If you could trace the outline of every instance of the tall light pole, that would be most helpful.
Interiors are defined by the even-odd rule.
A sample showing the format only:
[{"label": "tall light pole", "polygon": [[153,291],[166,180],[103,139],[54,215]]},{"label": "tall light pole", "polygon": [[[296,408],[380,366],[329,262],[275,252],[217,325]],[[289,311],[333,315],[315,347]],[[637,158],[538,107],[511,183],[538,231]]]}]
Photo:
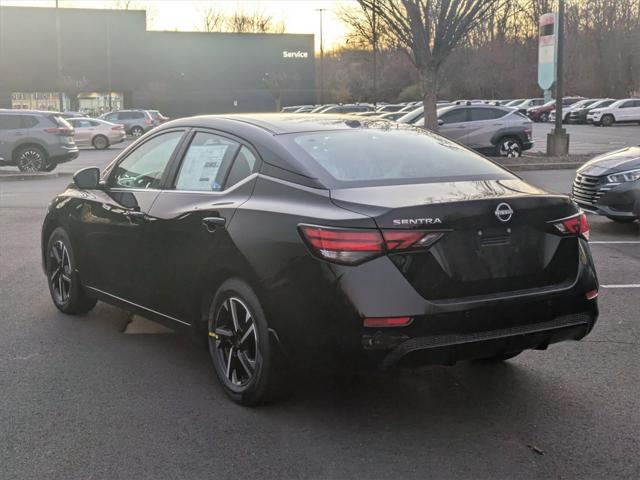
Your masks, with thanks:
[{"label": "tall light pole", "polygon": [[547,136],[547,155],[556,156],[564,156],[569,154],[569,136],[566,131],[562,126],[563,116],[564,75],[564,11],[565,9],[564,0],[558,0],[558,15],[556,35],[557,35],[557,61],[555,86],[556,90],[556,110],[555,125],[553,131]]},{"label": "tall light pole", "polygon": [[373,100],[374,106],[377,106],[377,39],[377,23],[376,0],[374,0],[373,4],[372,19],[372,33],[373,55]]},{"label": "tall light pole", "polygon": [[320,84],[320,88],[319,103],[322,104],[324,103],[324,78],[323,63],[324,59],[323,50],[323,12],[327,9],[321,8],[315,10],[319,12],[320,28],[320,80],[319,78]]},{"label": "tall light pole", "polygon": [[63,93],[62,91],[62,62],[61,39],[61,31],[58,0],[56,0],[55,3],[56,13],[55,17],[56,37],[57,70],[57,78],[59,85],[59,110],[60,112],[64,111]]}]

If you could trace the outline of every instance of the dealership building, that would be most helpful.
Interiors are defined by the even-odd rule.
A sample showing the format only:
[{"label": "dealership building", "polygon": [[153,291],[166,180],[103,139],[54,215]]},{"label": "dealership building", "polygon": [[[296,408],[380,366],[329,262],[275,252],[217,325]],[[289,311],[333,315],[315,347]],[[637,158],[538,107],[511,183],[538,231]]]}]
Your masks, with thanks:
[{"label": "dealership building", "polygon": [[157,109],[170,116],[179,116],[206,113],[274,111],[279,103],[285,105],[315,103],[314,35],[310,34],[268,34],[147,31],[145,11],[0,6],[0,108],[22,108],[44,98],[59,98],[58,93],[63,93],[65,109],[78,109],[83,105],[92,105],[94,109],[125,108]]}]

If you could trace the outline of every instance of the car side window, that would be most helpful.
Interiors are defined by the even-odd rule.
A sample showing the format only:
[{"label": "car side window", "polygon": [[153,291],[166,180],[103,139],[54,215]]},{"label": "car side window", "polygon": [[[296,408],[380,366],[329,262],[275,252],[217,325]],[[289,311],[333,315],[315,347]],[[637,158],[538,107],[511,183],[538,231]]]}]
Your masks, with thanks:
[{"label": "car side window", "polygon": [[108,121],[113,121],[117,119],[118,117],[118,116],[115,112],[104,117],[105,120]]},{"label": "car side window", "polygon": [[491,120],[500,118],[505,115],[505,112],[497,109],[491,108],[471,108],[471,114],[470,121],[474,121]]},{"label": "car side window", "polygon": [[246,147],[243,145],[237,155],[229,174],[224,188],[229,188],[238,183],[256,171],[256,168],[258,163],[254,154]]},{"label": "car side window", "polygon": [[634,107],[635,105],[635,101],[631,100],[624,103],[619,107],[622,108],[627,108]]},{"label": "car side window", "polygon": [[182,161],[175,185],[176,190],[203,191],[219,191],[223,189],[224,178],[239,147],[239,143],[224,137],[209,132],[196,132]]},{"label": "car side window", "polygon": [[173,131],[155,136],[138,147],[116,166],[111,178],[110,185],[117,188],[156,189],[160,187],[162,176],[177,145],[183,135],[183,131]]},{"label": "car side window", "polygon": [[463,122],[467,122],[467,113],[468,109],[464,108],[461,108],[446,112],[439,118],[444,122],[442,123],[446,124]]},{"label": "car side window", "polygon": [[74,127],[77,128],[90,128],[92,125],[90,121],[86,120],[75,120],[74,123]]}]

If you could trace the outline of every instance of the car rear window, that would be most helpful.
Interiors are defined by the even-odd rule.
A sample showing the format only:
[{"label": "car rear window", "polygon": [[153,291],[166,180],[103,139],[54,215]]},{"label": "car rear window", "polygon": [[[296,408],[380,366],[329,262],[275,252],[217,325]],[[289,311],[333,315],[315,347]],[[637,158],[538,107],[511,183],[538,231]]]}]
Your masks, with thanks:
[{"label": "car rear window", "polygon": [[[304,153],[308,163],[317,165],[320,169],[316,169],[310,164],[309,168],[318,172],[319,177],[335,181],[365,185],[419,182],[433,180],[480,177],[487,178],[511,178],[507,172],[483,157],[445,138],[423,129],[379,122],[386,128],[356,128],[352,130],[328,131],[289,135],[293,138],[292,144]],[[293,152],[300,160],[301,156]]]}]

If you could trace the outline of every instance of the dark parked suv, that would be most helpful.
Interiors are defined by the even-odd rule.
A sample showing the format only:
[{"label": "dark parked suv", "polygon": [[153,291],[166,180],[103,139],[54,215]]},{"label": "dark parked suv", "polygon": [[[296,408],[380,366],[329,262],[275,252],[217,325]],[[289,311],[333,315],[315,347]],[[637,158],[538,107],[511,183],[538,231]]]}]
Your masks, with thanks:
[{"label": "dark parked suv", "polygon": [[12,110],[0,109],[0,165],[15,165],[22,171],[51,171],[60,163],[66,162],[78,157],[79,151],[73,139],[74,130],[70,124],[55,112],[24,110]]},{"label": "dark parked suv", "polygon": [[145,110],[121,110],[119,111],[106,113],[98,118],[114,123],[124,125],[126,133],[135,137],[139,137],[156,126],[153,118],[149,112]]}]

